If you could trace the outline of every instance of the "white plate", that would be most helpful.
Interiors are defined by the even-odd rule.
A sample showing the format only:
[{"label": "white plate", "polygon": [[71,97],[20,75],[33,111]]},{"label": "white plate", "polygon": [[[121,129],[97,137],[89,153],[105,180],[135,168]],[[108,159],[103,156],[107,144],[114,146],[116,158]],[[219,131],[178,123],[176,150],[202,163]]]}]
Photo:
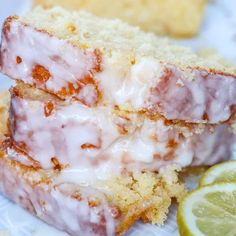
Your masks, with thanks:
[{"label": "white plate", "polygon": [[[190,46],[195,50],[202,48],[214,48],[231,61],[236,64],[236,0],[230,0],[225,1],[221,0],[216,0],[211,2],[206,12],[206,17],[199,37],[193,39],[177,41],[178,43]],[[5,198],[0,195],[0,235],[4,235],[19,236],[68,236],[67,234],[56,230],[29,214],[25,211]],[[159,227],[147,224],[137,223],[127,234],[127,236],[143,236],[141,235],[150,236],[178,236],[178,232],[176,222],[176,207],[173,205],[167,221],[164,227]],[[4,18],[13,14],[21,14],[30,7],[30,0],[0,0],[0,26],[2,23]],[[7,77],[0,74],[0,90],[7,89],[13,82],[8,79]]]}]

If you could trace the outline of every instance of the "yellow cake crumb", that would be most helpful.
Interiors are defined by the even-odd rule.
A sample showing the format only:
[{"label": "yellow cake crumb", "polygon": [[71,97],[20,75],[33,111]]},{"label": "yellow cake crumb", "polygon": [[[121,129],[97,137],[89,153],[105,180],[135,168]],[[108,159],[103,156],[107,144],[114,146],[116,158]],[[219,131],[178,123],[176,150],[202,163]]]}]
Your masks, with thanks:
[{"label": "yellow cake crumb", "polygon": [[207,3],[207,0],[150,0],[146,1],[140,0],[122,0],[118,1],[102,0],[66,0],[68,1],[60,0],[35,0],[35,5],[39,4],[45,7],[50,7],[59,5],[70,10],[86,10],[98,16],[113,18],[119,18],[133,25],[141,27],[144,31],[151,31],[160,34],[166,34],[179,37],[188,37],[197,34],[201,25],[203,19],[205,7]]},{"label": "yellow cake crumb", "polygon": [[149,172],[135,173],[127,173],[120,177],[117,177],[105,182],[98,184],[97,188],[105,192],[110,202],[118,207],[125,217],[118,229],[119,234],[124,232],[137,220],[141,219],[145,222],[161,225],[163,224],[167,217],[168,210],[173,199],[176,199],[178,203],[187,192],[184,184],[180,183],[178,177],[178,172],[181,170],[179,166],[175,165],[169,165],[171,166],[163,167],[158,173],[147,171]]}]

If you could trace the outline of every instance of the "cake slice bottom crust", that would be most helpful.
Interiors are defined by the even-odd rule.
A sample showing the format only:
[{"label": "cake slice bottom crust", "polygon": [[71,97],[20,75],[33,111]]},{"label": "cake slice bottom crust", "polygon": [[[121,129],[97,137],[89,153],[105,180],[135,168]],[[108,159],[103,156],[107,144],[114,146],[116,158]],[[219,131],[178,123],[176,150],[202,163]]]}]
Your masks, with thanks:
[{"label": "cake slice bottom crust", "polygon": [[105,182],[98,183],[94,186],[80,186],[76,184],[68,182],[64,182],[59,177],[61,173],[51,170],[34,169],[34,168],[25,166],[13,160],[2,151],[0,159],[0,192],[42,220],[49,224],[74,236],[82,234],[85,235],[123,235],[137,220],[141,219],[146,222],[162,224],[166,218],[172,199],[180,200],[186,192],[184,185],[179,183],[177,175],[178,166],[170,166],[160,170],[159,173],[148,172],[138,173],[128,173]]}]

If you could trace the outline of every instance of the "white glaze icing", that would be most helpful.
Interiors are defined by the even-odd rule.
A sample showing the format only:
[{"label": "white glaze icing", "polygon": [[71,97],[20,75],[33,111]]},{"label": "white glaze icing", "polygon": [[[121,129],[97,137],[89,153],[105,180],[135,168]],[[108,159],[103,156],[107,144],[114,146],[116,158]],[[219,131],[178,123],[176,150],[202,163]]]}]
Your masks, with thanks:
[{"label": "white glaze icing", "polygon": [[[53,92],[58,92],[61,88],[66,87],[68,82],[76,85],[79,79],[84,78],[93,68],[96,62],[93,53],[94,53],[92,49],[88,49],[84,51],[80,48],[67,43],[63,40],[60,40],[53,37],[44,32],[36,31],[31,27],[27,27],[18,21],[12,21],[7,37],[9,40],[3,38],[2,43],[2,50],[7,50],[2,55],[2,59],[3,63],[2,68],[5,73],[10,74],[13,78],[22,80],[26,83],[32,84],[36,83],[38,87],[46,88]],[[41,65],[49,71],[51,76],[47,82],[42,85],[32,78],[32,71],[35,65]],[[16,59],[17,55],[22,59],[21,63],[17,64]],[[21,43],[21,47],[16,43],[17,42]]]},{"label": "white glaze icing", "polygon": [[[0,185],[0,191],[8,197],[44,221],[59,229],[67,232],[72,236],[82,235],[89,236],[114,236],[116,227],[120,221],[120,219],[114,219],[112,216],[111,209],[103,193],[90,187],[81,187],[77,185],[65,184],[58,185],[54,183],[53,178],[50,179],[50,183],[33,184],[45,178],[45,172],[29,172],[17,165],[10,166],[6,158],[1,158],[0,163],[0,176],[1,180]],[[95,207],[89,207],[89,200],[97,198],[101,203]],[[80,199],[76,199],[72,197],[74,193],[79,191]]]},{"label": "white glaze icing", "polygon": [[[219,125],[214,132],[208,129],[207,125],[193,125],[189,128],[185,126],[170,124],[165,124],[165,119],[159,118],[154,121],[136,114],[129,117],[127,133],[120,133],[118,123],[124,124],[127,120],[117,117],[111,107],[105,107],[89,108],[76,102],[70,103],[66,105],[56,105],[52,113],[49,117],[45,117],[44,110],[44,102],[30,100],[12,96],[11,118],[12,126],[12,138],[18,143],[24,142],[29,149],[28,154],[42,165],[43,168],[53,168],[51,158],[56,157],[60,164],[67,165],[67,168],[62,170],[58,183],[65,181],[79,184],[84,186],[94,184],[95,181],[108,179],[112,176],[120,174],[124,168],[131,171],[139,171],[144,169],[153,170],[157,170],[162,166],[172,163],[176,163],[183,167],[191,165],[212,164],[229,158],[231,154],[231,147],[235,138],[228,130],[227,125]],[[92,144],[98,148],[86,149],[80,148],[84,144]]]},{"label": "white glaze icing", "polygon": [[108,56],[104,55],[103,60],[103,70],[101,73],[95,74],[95,78],[99,83],[104,95],[104,103],[108,103],[117,104],[121,107],[124,107],[133,110],[142,110],[145,106],[145,101],[147,101],[149,96],[151,87],[155,85],[155,83],[162,74],[163,68],[161,64],[156,60],[146,57],[140,58],[136,58],[135,65],[128,64],[128,65],[122,62],[122,55],[118,53],[113,53],[112,56]]},{"label": "white glaze icing", "polygon": [[[12,105],[13,115],[11,118],[11,122],[17,121],[13,136],[16,142],[24,142],[29,149],[28,154],[41,163],[43,168],[52,168],[51,158],[56,157],[60,164],[66,165],[69,164],[74,167],[85,166],[89,163],[93,162],[95,157],[103,150],[107,148],[119,135],[118,128],[114,123],[112,114],[105,108],[88,108],[78,103],[74,103],[70,105],[57,107],[50,116],[46,117],[44,111],[45,103],[38,101],[32,101],[19,98],[12,98]],[[83,148],[83,145],[92,145],[92,148]]]},{"label": "white glaze icing", "polygon": [[[107,104],[118,105],[122,108],[133,110],[151,109],[154,112],[161,112],[168,120],[175,119],[184,120],[194,122],[201,122],[216,123],[227,120],[232,114],[231,107],[235,106],[236,96],[236,78],[230,75],[223,75],[206,72],[200,69],[190,69],[184,72],[174,66],[163,64],[154,58],[144,57],[140,56],[135,58],[125,59],[121,51],[107,52],[102,54],[101,72],[97,73],[92,71],[96,61],[96,57],[93,49],[87,49],[84,51],[78,47],[73,46],[64,40],[60,40],[43,32],[38,31],[29,26],[25,26],[18,21],[12,20],[9,33],[3,36],[1,51],[2,66],[1,71],[14,78],[22,80],[27,83],[31,84],[36,83],[32,77],[32,70],[35,64],[40,64],[49,70],[51,77],[45,84],[37,84],[37,87],[45,88],[50,91],[56,93],[71,82],[76,88],[79,80],[85,76],[92,73],[93,78],[97,83],[103,98],[100,102],[101,105]],[[85,104],[92,106],[97,105],[96,100],[98,96],[97,92],[92,85],[87,85],[76,96],[80,99],[86,98]],[[16,56],[22,57],[22,63],[16,64]],[[207,116],[208,120],[204,120]]]}]

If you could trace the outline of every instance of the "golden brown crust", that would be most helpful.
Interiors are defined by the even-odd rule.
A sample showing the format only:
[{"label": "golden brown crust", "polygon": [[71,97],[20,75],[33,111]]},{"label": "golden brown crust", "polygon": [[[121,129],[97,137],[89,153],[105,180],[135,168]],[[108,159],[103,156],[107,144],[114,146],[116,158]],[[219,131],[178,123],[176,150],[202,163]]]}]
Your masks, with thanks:
[{"label": "golden brown crust", "polygon": [[1,142],[4,138],[4,136],[8,135],[9,131],[8,130],[8,111],[10,103],[10,95],[8,91],[4,91],[0,93],[0,140]]},{"label": "golden brown crust", "polygon": [[[204,79],[208,77],[209,75],[210,74],[211,74],[215,76],[221,75],[224,76],[229,76],[234,78],[235,79],[236,79],[236,75],[232,73],[228,72],[221,71],[213,68],[206,69],[198,67],[194,68],[189,68],[192,70],[199,70],[197,71],[201,72],[202,76]],[[205,76],[203,75],[206,74]]]}]

